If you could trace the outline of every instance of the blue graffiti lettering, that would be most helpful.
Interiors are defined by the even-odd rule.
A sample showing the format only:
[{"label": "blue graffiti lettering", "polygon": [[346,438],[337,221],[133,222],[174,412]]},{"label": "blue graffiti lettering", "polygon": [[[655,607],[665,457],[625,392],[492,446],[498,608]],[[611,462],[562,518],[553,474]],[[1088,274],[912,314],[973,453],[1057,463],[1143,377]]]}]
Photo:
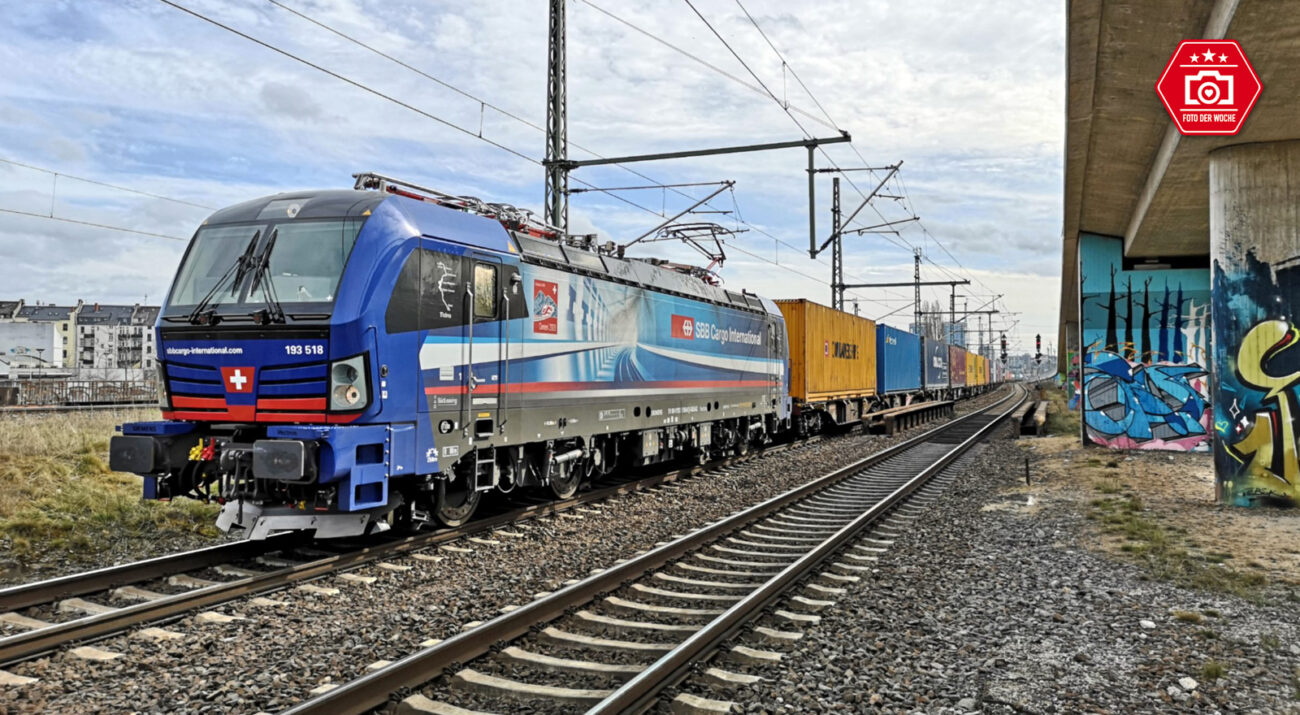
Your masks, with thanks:
[{"label": "blue graffiti lettering", "polygon": [[1139,444],[1156,440],[1167,441],[1206,435],[1206,429],[1203,422],[1207,406],[1202,393],[1190,383],[1193,379],[1208,375],[1204,368],[1195,364],[1145,364],[1131,362],[1120,355],[1106,351],[1090,352],[1085,364],[1083,393],[1085,424],[1096,436],[1105,440],[1126,437]]}]

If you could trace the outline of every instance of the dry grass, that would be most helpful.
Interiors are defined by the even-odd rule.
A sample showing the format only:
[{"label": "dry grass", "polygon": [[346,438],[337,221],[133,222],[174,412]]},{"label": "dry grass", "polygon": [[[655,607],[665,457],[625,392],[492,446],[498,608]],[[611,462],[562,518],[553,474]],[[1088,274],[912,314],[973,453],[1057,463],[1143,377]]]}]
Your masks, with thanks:
[{"label": "dry grass", "polygon": [[1203,680],[1212,682],[1221,678],[1227,673],[1224,664],[1212,659],[1207,661],[1202,665],[1201,674]]},{"label": "dry grass", "polygon": [[115,425],[128,421],[158,418],[154,410],[117,411],[6,416],[0,417],[0,544],[6,543],[13,558],[22,564],[46,549],[85,555],[105,550],[118,538],[144,538],[171,533],[214,534],[215,507],[185,499],[172,503],[146,502],[141,499],[141,478],[108,471],[107,450]]},{"label": "dry grass", "polygon": [[[1260,572],[1233,569],[1215,559],[1191,552],[1185,531],[1169,526],[1157,514],[1146,511],[1140,496],[1125,490],[1122,494],[1091,500],[1087,518],[1100,523],[1102,532],[1121,540],[1120,550],[1147,568],[1155,578],[1207,591],[1233,594],[1246,599],[1257,600],[1261,597],[1260,589],[1266,584],[1266,578]],[[1201,614],[1181,611],[1174,614],[1177,619],[1199,623],[1203,620]]]},{"label": "dry grass", "polygon": [[1045,434],[1055,436],[1079,436],[1081,432],[1081,413],[1077,410],[1071,411],[1068,406],[1072,388],[1063,388],[1052,386],[1044,389],[1045,397],[1049,403],[1048,417],[1045,426]]}]

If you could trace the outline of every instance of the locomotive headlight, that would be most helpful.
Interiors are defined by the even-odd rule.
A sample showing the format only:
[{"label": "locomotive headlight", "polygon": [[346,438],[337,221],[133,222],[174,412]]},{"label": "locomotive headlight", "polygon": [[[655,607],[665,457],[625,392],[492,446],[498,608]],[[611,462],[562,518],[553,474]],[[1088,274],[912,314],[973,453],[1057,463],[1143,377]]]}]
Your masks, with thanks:
[{"label": "locomotive headlight", "polygon": [[165,377],[161,366],[155,368],[155,387],[158,407],[165,410],[170,408],[170,402],[167,394]]},{"label": "locomotive headlight", "polygon": [[330,398],[331,410],[354,410],[363,408],[368,402],[368,393],[365,372],[365,355],[358,355],[351,358],[334,362],[330,370]]}]

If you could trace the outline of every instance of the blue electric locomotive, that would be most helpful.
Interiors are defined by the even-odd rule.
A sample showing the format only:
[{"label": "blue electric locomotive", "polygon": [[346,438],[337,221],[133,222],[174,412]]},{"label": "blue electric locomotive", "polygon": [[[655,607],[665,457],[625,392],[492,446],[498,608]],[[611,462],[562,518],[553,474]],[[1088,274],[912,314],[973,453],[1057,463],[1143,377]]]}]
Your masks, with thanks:
[{"label": "blue electric locomotive", "polygon": [[647,464],[691,455],[702,460],[765,441],[789,422],[786,333],[780,311],[767,299],[714,286],[700,270],[649,259],[625,259],[613,245],[597,246],[592,238],[564,236],[511,207],[448,195],[374,174],[361,174],[354,190],[280,194],[217,211],[196,231],[157,324],[162,421],[125,424],[110,446],[111,468],[144,476],[146,498],[197,497],[223,503],[219,526],[245,528],[253,539],[288,530],[312,530],[323,539],[430,521],[456,526],[469,518],[484,492],[539,488],[561,498],[618,465]]}]

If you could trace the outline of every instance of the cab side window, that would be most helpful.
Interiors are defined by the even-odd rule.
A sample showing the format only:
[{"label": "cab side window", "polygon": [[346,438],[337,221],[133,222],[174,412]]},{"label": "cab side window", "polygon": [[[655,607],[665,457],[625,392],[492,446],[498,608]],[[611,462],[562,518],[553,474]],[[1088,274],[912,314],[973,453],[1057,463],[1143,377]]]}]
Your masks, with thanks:
[{"label": "cab side window", "polygon": [[474,271],[474,318],[479,319],[491,319],[496,317],[497,309],[497,269],[493,266],[475,262]]},{"label": "cab side window", "polygon": [[457,256],[421,248],[412,252],[404,264],[391,294],[386,313],[386,330],[391,334],[420,330],[440,329],[462,325],[467,321],[464,296],[465,288],[462,278],[468,262]]}]

